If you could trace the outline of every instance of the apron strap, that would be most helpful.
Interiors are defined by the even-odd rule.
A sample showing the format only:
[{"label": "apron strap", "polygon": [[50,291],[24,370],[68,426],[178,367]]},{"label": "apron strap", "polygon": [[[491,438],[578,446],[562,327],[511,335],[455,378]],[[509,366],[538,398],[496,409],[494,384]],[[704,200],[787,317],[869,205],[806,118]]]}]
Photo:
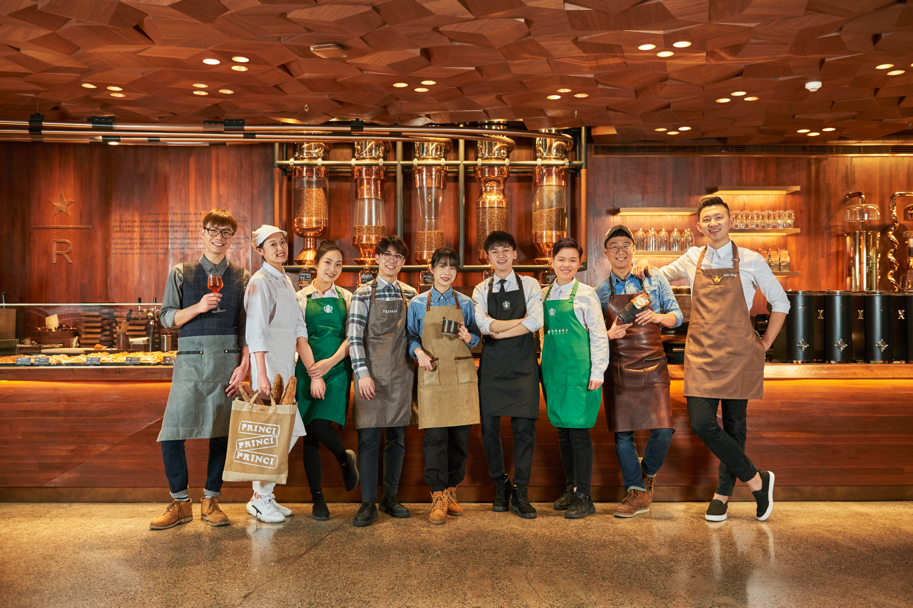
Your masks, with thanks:
[{"label": "apron strap", "polygon": [[731,241],[732,249],[733,264],[733,268],[738,275],[739,273],[739,267],[740,263],[738,249],[735,243]]},{"label": "apron strap", "polygon": [[696,272],[701,272],[702,268],[702,263],[708,246],[705,246],[701,251],[701,252],[697,261],[696,268]]}]

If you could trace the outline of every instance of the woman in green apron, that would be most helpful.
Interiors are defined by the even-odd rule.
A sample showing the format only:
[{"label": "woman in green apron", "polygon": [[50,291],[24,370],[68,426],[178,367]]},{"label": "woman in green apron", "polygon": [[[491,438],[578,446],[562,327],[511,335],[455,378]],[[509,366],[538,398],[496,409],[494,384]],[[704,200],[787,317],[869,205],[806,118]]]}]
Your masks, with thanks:
[{"label": "woman in green apron", "polygon": [[299,338],[297,346],[299,357],[296,367],[298,409],[305,426],[303,461],[312,497],[312,518],[326,521],[330,516],[321,485],[321,460],[319,448],[322,443],[331,453],[341,467],[345,490],[350,491],[357,486],[359,478],[354,450],[346,450],[333,423],[344,428],[350,395],[351,373],[346,334],[346,323],[348,307],[352,294],[348,291],[335,286],[335,280],[342,274],[343,256],[341,248],[332,241],[322,241],[317,251],[315,261],[317,276],[314,282],[298,292],[299,307],[303,310],[308,330],[308,339]]},{"label": "woman in green apron", "polygon": [[557,277],[544,296],[544,326],[541,362],[544,394],[550,421],[558,430],[559,448],[568,486],[575,488],[572,503],[565,513],[565,519],[579,519],[595,513],[595,507],[589,495],[593,462],[593,450],[589,431],[595,424],[601,403],[604,374],[608,364],[608,340],[599,298],[593,288],[578,281],[575,277],[580,265],[582,249],[574,239],[562,238],[554,245],[552,267]]}]

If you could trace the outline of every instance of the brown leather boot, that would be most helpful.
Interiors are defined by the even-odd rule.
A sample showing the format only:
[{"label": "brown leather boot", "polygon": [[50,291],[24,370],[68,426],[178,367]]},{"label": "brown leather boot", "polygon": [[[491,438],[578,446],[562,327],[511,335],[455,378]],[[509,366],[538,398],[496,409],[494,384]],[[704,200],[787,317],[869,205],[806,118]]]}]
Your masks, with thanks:
[{"label": "brown leather boot", "polygon": [[614,516],[621,518],[629,518],[639,514],[648,512],[650,503],[647,497],[647,493],[631,489],[628,493],[625,498],[620,504],[616,506]]},{"label": "brown leather boot", "polygon": [[649,477],[644,475],[642,479],[645,488],[646,500],[646,507],[649,508],[652,504],[654,489],[655,481],[655,477]]},{"label": "brown leather boot", "polygon": [[230,521],[226,514],[221,510],[218,497],[204,497],[201,501],[201,519],[208,522],[208,524],[215,527],[229,525]]},{"label": "brown leather boot", "polygon": [[452,487],[445,490],[445,495],[447,499],[447,514],[453,516],[459,516],[463,515],[464,511],[462,507],[458,502],[456,496],[456,487]]},{"label": "brown leather boot", "polygon": [[444,524],[445,522],[447,509],[447,495],[443,492],[434,492],[432,495],[432,502],[431,511],[429,519],[432,524]]},{"label": "brown leather boot", "polygon": [[180,501],[174,500],[167,508],[165,513],[161,516],[151,521],[150,526],[150,530],[162,530],[171,528],[179,524],[187,523],[193,520],[192,509],[192,501]]}]

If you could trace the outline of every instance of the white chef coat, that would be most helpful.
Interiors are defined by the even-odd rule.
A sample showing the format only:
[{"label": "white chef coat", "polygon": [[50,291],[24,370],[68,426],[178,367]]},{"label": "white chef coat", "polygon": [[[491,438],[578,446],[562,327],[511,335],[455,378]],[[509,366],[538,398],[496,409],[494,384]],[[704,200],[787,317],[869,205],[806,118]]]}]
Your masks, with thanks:
[{"label": "white chef coat", "polygon": [[[513,270],[505,280],[504,291],[510,292],[519,290],[518,277],[522,281],[524,296],[526,303],[526,318],[520,323],[533,334],[544,325],[543,315],[542,290],[536,279],[526,276],[519,276]],[[483,335],[491,335],[490,326],[495,319],[488,314],[488,298],[490,279],[487,279],[474,288],[473,295],[476,322]],[[500,278],[495,274],[491,293],[497,293],[501,292]]]},{"label": "white chef coat", "polygon": [[[573,308],[577,320],[586,328],[590,335],[591,381],[604,381],[604,377],[609,361],[609,342],[600,300],[594,288],[575,280],[563,286],[553,283],[547,300],[561,300],[569,298],[575,284],[579,285],[574,298]],[[549,287],[544,289],[543,294],[549,291]]]}]

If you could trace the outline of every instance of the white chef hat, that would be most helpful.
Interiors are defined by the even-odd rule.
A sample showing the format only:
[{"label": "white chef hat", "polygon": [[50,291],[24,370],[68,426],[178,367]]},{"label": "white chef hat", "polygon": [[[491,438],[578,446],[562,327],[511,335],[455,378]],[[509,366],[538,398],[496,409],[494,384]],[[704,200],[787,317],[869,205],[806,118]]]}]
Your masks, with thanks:
[{"label": "white chef hat", "polygon": [[260,247],[265,240],[273,234],[280,233],[285,237],[287,237],[287,232],[271,225],[263,224],[253,232],[251,243],[254,248]]}]

